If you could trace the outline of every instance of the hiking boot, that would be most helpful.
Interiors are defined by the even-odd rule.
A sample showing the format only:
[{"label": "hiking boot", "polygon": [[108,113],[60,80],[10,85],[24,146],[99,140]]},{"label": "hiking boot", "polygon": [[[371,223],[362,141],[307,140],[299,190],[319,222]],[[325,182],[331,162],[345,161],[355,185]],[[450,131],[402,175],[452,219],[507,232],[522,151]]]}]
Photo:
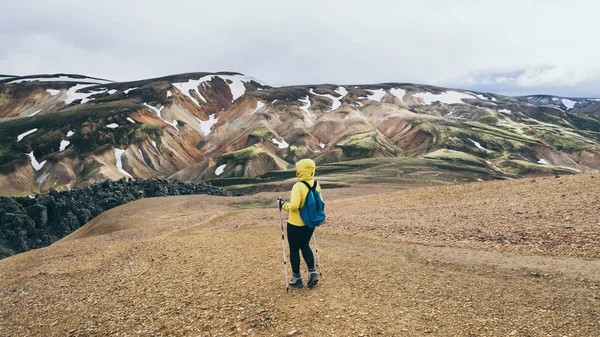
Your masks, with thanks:
[{"label": "hiking boot", "polygon": [[318,284],[318,276],[316,271],[311,271],[309,274],[308,287],[311,288]]},{"label": "hiking boot", "polygon": [[289,287],[290,286],[294,288],[303,288],[303,283],[301,278],[296,276],[293,276],[289,283]]}]

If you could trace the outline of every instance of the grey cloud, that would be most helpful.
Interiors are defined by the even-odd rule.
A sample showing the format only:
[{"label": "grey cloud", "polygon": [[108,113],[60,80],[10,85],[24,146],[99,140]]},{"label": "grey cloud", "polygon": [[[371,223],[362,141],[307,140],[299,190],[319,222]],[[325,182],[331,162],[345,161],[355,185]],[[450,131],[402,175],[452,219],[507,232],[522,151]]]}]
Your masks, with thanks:
[{"label": "grey cloud", "polygon": [[[0,11],[6,14],[0,25],[0,73],[34,73],[73,72],[120,80],[132,80],[183,72],[231,70],[254,76],[274,85],[322,83],[354,84],[388,82],[410,82],[469,87],[475,89],[497,88],[506,91],[534,90],[543,89],[600,95],[600,78],[585,74],[597,74],[600,68],[597,64],[600,47],[595,41],[593,21],[600,5],[592,0],[556,1],[529,0],[489,1],[466,0],[462,1],[265,1],[124,1],[106,0],[101,2],[58,0],[7,2],[0,4]],[[493,83],[483,80],[496,74],[508,74],[506,83]],[[539,69],[557,69],[538,74]]]}]

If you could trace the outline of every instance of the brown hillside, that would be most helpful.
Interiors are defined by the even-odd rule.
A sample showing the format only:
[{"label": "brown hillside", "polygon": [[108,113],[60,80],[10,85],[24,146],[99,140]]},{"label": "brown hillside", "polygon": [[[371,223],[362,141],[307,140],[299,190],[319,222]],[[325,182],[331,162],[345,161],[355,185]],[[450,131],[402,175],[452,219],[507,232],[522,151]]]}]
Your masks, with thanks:
[{"label": "brown hillside", "polygon": [[[311,158],[321,166],[357,160],[399,159],[417,162],[441,150],[451,150],[453,155],[444,157],[446,170],[471,175],[478,172],[476,179],[487,180],[597,172],[600,168],[600,115],[594,113],[600,103],[590,98],[567,98],[575,105],[566,107],[562,97],[544,95],[517,97],[407,83],[383,83],[371,85],[340,85],[326,84],[280,87],[272,87],[247,76],[231,72],[203,73],[181,74],[131,82],[114,82],[67,74],[37,75],[0,81],[0,194],[24,195],[86,187],[93,183],[131,176],[135,179],[164,178],[191,181],[219,180],[219,186],[245,192],[255,189],[251,180],[271,175],[270,184],[260,186],[261,191],[276,191],[280,180],[276,171],[288,169],[300,159]],[[454,174],[443,171],[441,178],[447,180]],[[359,172],[346,165],[347,171]]]},{"label": "brown hillside", "polygon": [[399,190],[386,186],[364,186],[324,191],[329,222],[317,230],[324,277],[316,288],[285,292],[278,214],[274,200],[282,194],[265,193],[244,197],[185,196],[142,200],[110,210],[53,246],[0,260],[0,335],[86,336],[90,335],[297,336],[418,336],[600,336],[600,227],[598,218],[600,195],[599,176],[580,175],[557,178],[542,178]]}]

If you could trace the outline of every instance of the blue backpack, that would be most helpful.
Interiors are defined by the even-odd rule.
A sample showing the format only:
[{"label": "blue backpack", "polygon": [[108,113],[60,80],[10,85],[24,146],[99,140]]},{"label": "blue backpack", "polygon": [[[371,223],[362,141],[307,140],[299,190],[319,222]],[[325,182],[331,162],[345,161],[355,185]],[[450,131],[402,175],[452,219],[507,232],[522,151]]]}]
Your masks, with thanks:
[{"label": "blue backpack", "polygon": [[326,217],[324,213],[324,203],[319,192],[316,189],[317,185],[317,181],[314,181],[314,185],[312,187],[305,181],[301,181],[309,190],[305,200],[304,204],[300,210],[300,214],[301,218],[306,226],[310,228],[314,228],[324,223]]}]

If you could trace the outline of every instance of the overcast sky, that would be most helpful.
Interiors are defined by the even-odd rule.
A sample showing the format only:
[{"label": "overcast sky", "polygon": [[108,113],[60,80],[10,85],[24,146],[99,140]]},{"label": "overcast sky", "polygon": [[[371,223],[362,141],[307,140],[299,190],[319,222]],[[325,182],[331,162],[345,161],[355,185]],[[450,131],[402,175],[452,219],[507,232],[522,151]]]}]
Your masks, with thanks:
[{"label": "overcast sky", "polygon": [[237,71],[276,86],[314,83],[363,84],[387,82],[411,82],[481,90],[514,95],[541,93],[569,96],[600,97],[600,47],[597,24],[600,2],[593,0],[505,0],[501,1],[469,0],[374,0],[316,1],[282,0],[142,1],[0,0],[0,74],[76,73],[122,81],[134,80],[186,72],[209,71]]}]

